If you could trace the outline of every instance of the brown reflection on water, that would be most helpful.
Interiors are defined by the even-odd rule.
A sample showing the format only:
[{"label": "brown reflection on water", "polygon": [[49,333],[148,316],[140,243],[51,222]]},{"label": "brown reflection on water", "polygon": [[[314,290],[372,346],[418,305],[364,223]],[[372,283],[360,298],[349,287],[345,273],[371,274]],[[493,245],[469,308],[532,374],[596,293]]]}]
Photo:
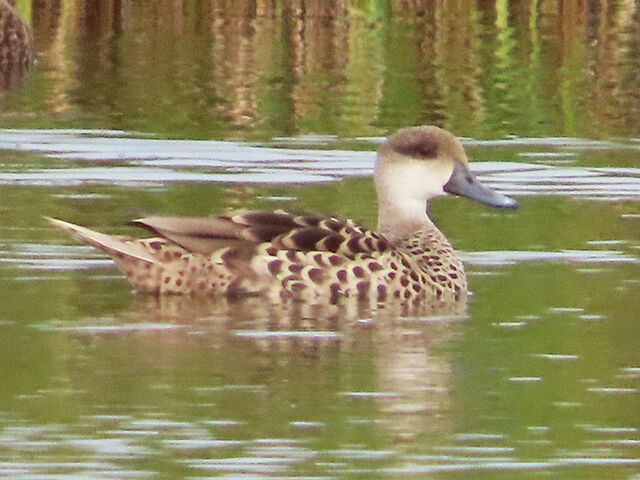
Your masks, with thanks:
[{"label": "brown reflection on water", "polygon": [[209,72],[201,72],[206,78],[206,86],[219,100],[209,107],[211,112],[226,117],[232,123],[238,124],[239,120],[243,118],[250,120],[254,114],[250,93],[255,84],[255,78],[252,72],[247,72],[247,65],[251,63],[254,53],[251,48],[251,38],[254,34],[255,11],[247,12],[230,12],[230,19],[226,22],[222,8],[212,8],[209,13],[204,15],[203,23],[207,25],[206,31],[210,38],[208,53],[207,64],[213,66]]},{"label": "brown reflection on water", "polygon": [[223,136],[247,135],[253,132],[267,136],[308,132],[319,133],[380,134],[410,123],[437,123],[466,135],[619,135],[640,133],[640,100],[637,90],[640,68],[640,6],[632,0],[601,2],[574,0],[444,2],[404,1],[375,4],[359,0],[268,2],[181,1],[81,0],[64,4],[55,0],[32,0],[31,18],[47,81],[43,98],[50,112],[69,121],[71,113],[95,119],[101,126],[169,132],[174,135]]},{"label": "brown reflection on water", "polygon": [[344,72],[348,61],[346,42],[347,35],[346,10],[342,2],[337,2],[333,5],[329,2],[294,2],[293,15],[293,27],[290,38],[294,59],[292,72],[297,80],[292,92],[293,110],[294,117],[302,126],[311,119],[315,119],[321,123],[312,126],[316,128],[320,126],[326,128],[331,125],[322,125],[322,117],[326,115],[328,120],[340,117],[341,101],[345,96]]},{"label": "brown reflection on water", "polygon": [[[594,106],[601,117],[610,118],[620,123],[638,118],[640,111],[640,98],[637,87],[640,81],[640,10],[637,3],[625,0],[617,10],[612,4],[600,9],[596,6],[589,13],[589,19],[594,29],[588,32],[588,53],[590,72],[596,87],[592,89],[594,97]],[[610,35],[613,30],[617,35]]]},{"label": "brown reflection on water", "polygon": [[12,3],[8,3],[4,0],[0,0],[0,91],[14,88],[18,86],[24,74],[32,65],[34,58],[34,47],[31,29],[29,27],[15,10]]},{"label": "brown reflection on water", "polygon": [[[481,28],[473,17],[466,12],[465,2],[453,2],[450,9],[444,10],[434,20],[435,28],[433,42],[435,46],[436,61],[434,70],[438,73],[437,78],[440,92],[442,92],[443,104],[442,112],[452,118],[447,112],[452,111],[456,113],[455,117],[449,120],[456,130],[460,130],[464,122],[482,123],[485,119],[485,108],[481,86],[478,80],[481,74],[481,61],[478,50],[468,47],[479,44]],[[423,43],[432,43],[430,39],[425,39]],[[459,52],[459,55],[451,55],[451,52]],[[426,78],[423,84],[429,84]],[[424,98],[430,96],[425,92]]]},{"label": "brown reflection on water", "polygon": [[397,319],[387,319],[387,324],[378,322],[375,357],[378,374],[378,391],[392,393],[392,398],[381,402],[381,410],[394,419],[387,427],[387,432],[397,441],[410,442],[421,436],[428,435],[442,436],[451,433],[453,429],[450,416],[445,413],[451,409],[452,367],[446,355],[437,352],[445,342],[454,338],[453,320],[461,317],[465,312],[457,306],[436,317],[421,317],[408,322]]},{"label": "brown reflection on water", "polygon": [[[275,306],[266,300],[258,297],[239,299],[215,298],[199,299],[171,296],[158,297],[138,294],[129,308],[116,315],[114,327],[123,327],[122,335],[130,335],[140,326],[149,325],[154,336],[153,326],[171,325],[186,329],[189,335],[179,334],[174,337],[177,341],[199,335],[207,339],[203,342],[215,350],[225,349],[229,354],[244,356],[250,347],[263,352],[289,353],[294,363],[303,358],[318,358],[371,349],[366,356],[377,373],[374,390],[337,392],[357,402],[374,400],[385,417],[385,431],[395,441],[411,441],[420,436],[450,432],[449,416],[444,414],[450,407],[451,367],[446,355],[437,350],[455,337],[455,323],[466,316],[466,303],[460,302],[446,305],[428,306],[408,312],[400,306],[389,305],[379,310],[355,301],[337,305],[313,305],[298,303]],[[81,325],[77,331],[69,324],[70,334],[82,336],[100,334],[99,325],[94,331]],[[138,334],[146,335],[143,328]]]}]

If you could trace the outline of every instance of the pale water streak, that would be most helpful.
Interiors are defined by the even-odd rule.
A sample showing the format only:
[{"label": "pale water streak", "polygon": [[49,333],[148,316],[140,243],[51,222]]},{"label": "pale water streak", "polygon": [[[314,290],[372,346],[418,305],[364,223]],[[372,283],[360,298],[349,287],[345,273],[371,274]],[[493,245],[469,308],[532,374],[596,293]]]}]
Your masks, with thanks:
[{"label": "pale water streak", "polygon": [[[559,456],[542,461],[523,461],[515,458],[516,448],[501,446],[466,446],[467,442],[501,442],[507,440],[504,436],[484,433],[464,433],[452,436],[453,444],[433,448],[430,453],[403,455],[402,448],[375,450],[347,444],[338,448],[320,450],[315,448],[310,440],[287,437],[256,438],[251,440],[235,440],[219,438],[226,435],[204,422],[179,422],[151,416],[143,421],[117,415],[89,415],[76,426],[56,425],[27,425],[6,427],[0,435],[0,447],[20,456],[24,460],[0,462],[1,473],[17,478],[40,478],[45,479],[74,478],[146,478],[153,475],[152,471],[129,467],[131,458],[143,458],[150,462],[157,461],[164,455],[169,455],[186,468],[181,474],[189,473],[195,478],[214,473],[229,478],[321,478],[332,479],[355,473],[366,476],[380,474],[391,477],[401,477],[450,472],[557,470],[581,467],[639,467],[640,460],[628,457],[611,457],[580,454],[573,456]],[[64,449],[66,459],[28,461],[29,456],[52,454],[59,449]],[[531,427],[532,436],[547,432],[546,427]],[[295,472],[308,467],[315,473],[301,477]],[[621,444],[599,440],[593,444],[616,445]],[[229,425],[237,427],[243,423],[230,421]]]},{"label": "pale water streak", "polygon": [[[341,150],[323,150],[303,148],[273,148],[250,143],[184,140],[164,140],[149,138],[131,138],[135,134],[117,131],[63,130],[0,130],[0,149],[44,154],[52,158],[90,162],[91,166],[57,164],[54,168],[5,165],[0,171],[0,183],[11,184],[63,186],[91,183],[131,186],[177,182],[282,183],[324,182],[350,176],[366,176],[372,173],[375,154],[372,150],[381,138],[360,139],[369,151]],[[545,163],[475,161],[470,165],[484,182],[511,195],[563,195],[577,197],[616,199],[640,198],[640,168],[594,168],[555,166]],[[566,138],[515,138],[498,141],[467,140],[470,147],[520,147],[580,150],[596,148],[609,151],[628,150],[638,152],[640,148],[636,143],[611,142]],[[549,151],[549,159],[556,155],[570,152]],[[296,146],[307,147],[303,141]]]}]

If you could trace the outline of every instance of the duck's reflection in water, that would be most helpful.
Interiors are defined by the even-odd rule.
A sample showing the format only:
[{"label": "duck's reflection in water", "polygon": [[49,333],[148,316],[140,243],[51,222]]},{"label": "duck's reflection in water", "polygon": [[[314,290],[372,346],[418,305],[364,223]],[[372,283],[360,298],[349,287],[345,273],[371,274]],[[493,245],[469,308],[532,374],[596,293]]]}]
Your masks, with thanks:
[{"label": "duck's reflection in water", "polygon": [[385,418],[385,431],[397,441],[409,441],[420,435],[450,433],[446,412],[449,408],[451,371],[450,361],[441,347],[455,336],[457,322],[466,318],[466,302],[431,305],[409,309],[397,305],[373,306],[360,302],[348,302],[337,305],[293,303],[275,306],[260,297],[236,299],[221,298],[207,299],[176,296],[152,296],[138,295],[129,309],[121,313],[122,322],[174,324],[206,331],[206,340],[213,349],[227,342],[242,342],[243,355],[264,352],[281,352],[296,358],[325,357],[329,355],[345,355],[365,351],[376,376],[373,389],[337,392],[358,401],[375,401]]}]

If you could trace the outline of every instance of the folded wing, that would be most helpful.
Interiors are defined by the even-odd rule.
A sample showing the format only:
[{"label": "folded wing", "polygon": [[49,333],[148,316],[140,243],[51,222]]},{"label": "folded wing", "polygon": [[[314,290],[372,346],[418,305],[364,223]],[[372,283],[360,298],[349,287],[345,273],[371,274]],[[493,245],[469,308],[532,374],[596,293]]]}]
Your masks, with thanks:
[{"label": "folded wing", "polygon": [[134,220],[133,224],[146,228],[159,236],[171,241],[192,252],[209,255],[218,250],[229,247],[241,254],[250,255],[260,244],[269,243],[274,250],[315,251],[338,253],[352,259],[358,254],[372,254],[386,250],[388,245],[384,238],[350,220],[314,214],[294,214],[283,211],[275,212],[254,212],[212,217],[151,217]]}]

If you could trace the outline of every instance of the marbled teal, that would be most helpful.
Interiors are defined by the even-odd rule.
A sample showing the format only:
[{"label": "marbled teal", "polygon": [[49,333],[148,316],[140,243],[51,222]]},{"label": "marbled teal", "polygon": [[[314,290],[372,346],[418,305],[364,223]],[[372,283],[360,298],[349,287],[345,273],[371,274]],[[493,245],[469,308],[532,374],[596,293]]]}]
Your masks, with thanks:
[{"label": "marbled teal", "polygon": [[134,220],[134,224],[152,231],[154,237],[141,239],[110,236],[60,220],[48,219],[52,224],[66,231],[82,242],[105,251],[139,291],[157,294],[199,295],[267,295],[275,302],[289,300],[340,302],[343,297],[364,298],[380,303],[395,302],[406,304],[449,302],[467,298],[467,281],[463,265],[449,242],[427,215],[427,202],[432,198],[446,193],[464,196],[494,207],[516,208],[515,201],[482,185],[469,170],[467,157],[459,140],[449,132],[434,126],[404,128],[384,142],[378,150],[374,173],[375,186],[377,191],[379,223],[377,232],[348,219],[318,213],[258,212],[240,212],[208,217],[151,217]]}]

